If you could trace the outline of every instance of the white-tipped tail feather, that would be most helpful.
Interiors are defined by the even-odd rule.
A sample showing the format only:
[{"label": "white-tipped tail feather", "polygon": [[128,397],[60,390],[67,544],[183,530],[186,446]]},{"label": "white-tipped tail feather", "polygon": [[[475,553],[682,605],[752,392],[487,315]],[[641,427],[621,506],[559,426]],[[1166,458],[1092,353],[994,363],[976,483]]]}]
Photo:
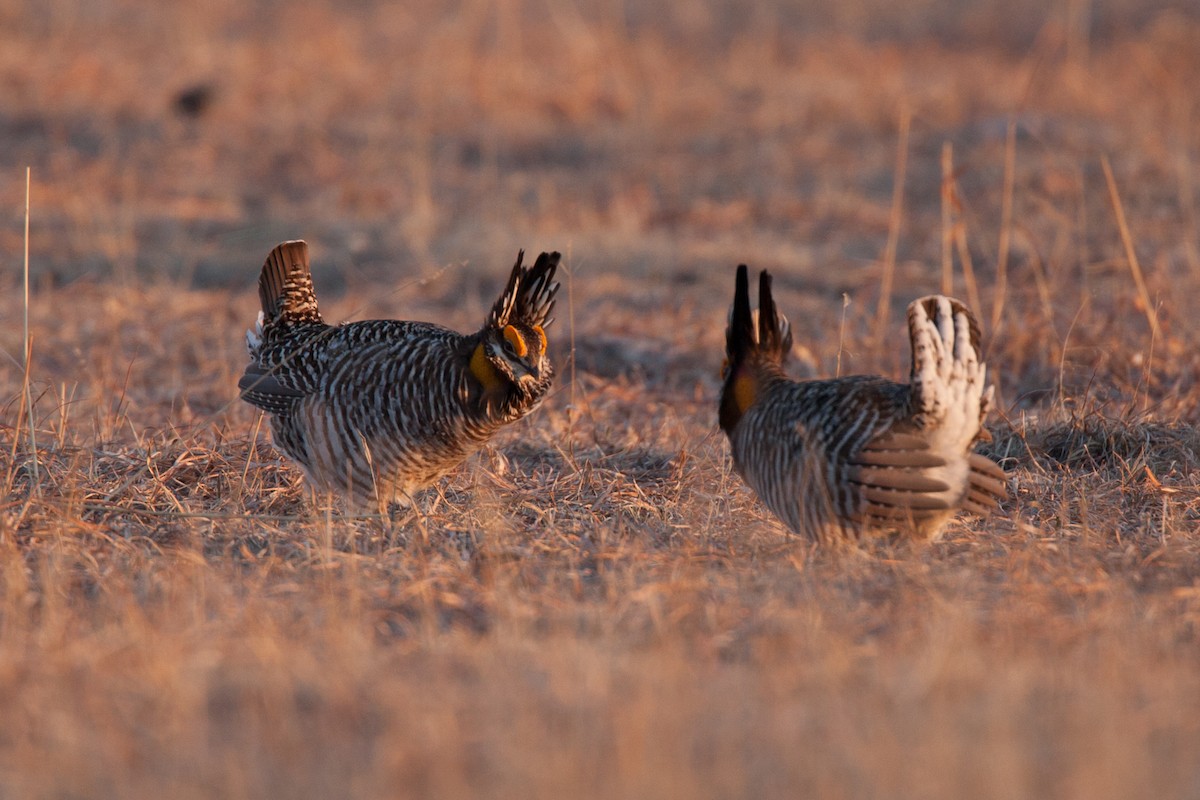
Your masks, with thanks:
[{"label": "white-tipped tail feather", "polygon": [[984,386],[986,367],[979,357],[980,333],[968,309],[959,301],[940,295],[931,295],[915,301],[908,306],[908,321],[912,350],[911,386],[914,420],[930,433],[930,447],[936,451],[945,448],[959,454],[975,441],[991,396],[991,388]]}]

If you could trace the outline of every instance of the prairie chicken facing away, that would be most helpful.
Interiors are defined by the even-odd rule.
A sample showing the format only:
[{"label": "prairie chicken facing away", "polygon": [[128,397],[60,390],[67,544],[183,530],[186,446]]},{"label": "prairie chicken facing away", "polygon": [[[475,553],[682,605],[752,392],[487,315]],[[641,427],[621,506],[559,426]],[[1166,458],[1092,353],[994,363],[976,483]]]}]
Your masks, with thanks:
[{"label": "prairie chicken facing away", "polygon": [[391,320],[357,321],[334,326],[325,323],[317,307],[305,241],[280,243],[268,256],[258,282],[262,308],[256,327],[246,333],[251,362],[238,384],[243,399],[270,414],[274,443],[301,466],[315,489],[343,494],[358,508],[404,499],[451,471],[503,426],[529,414],[545,396],[554,378],[545,338],[559,285],[554,278],[561,254],[541,253],[531,267],[522,266],[522,250],[502,292],[481,329],[467,336],[431,323]]},{"label": "prairie chicken facing away", "polygon": [[735,295],[727,331],[727,362],[719,410],[719,424],[729,437],[735,469],[775,515],[797,534],[832,545],[854,541],[865,534],[899,533],[923,540],[934,540],[958,509],[986,515],[1006,495],[1005,474],[997,464],[971,449],[975,441],[988,435],[980,427],[992,399],[993,387],[985,385],[985,366],[979,359],[980,331],[966,306],[939,294],[915,300],[907,310],[913,360],[909,385],[871,375],[797,382],[787,378],[782,367],[793,344],[788,320],[778,312],[771,293],[771,277],[765,270],[760,275],[758,313],[751,311],[747,267],[737,269]]}]

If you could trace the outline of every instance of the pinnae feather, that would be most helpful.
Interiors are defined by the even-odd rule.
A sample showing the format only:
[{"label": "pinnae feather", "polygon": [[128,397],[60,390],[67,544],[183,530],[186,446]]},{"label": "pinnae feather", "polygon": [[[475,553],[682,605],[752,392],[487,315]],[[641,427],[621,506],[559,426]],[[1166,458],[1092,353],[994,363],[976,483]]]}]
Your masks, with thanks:
[{"label": "pinnae feather", "polygon": [[772,277],[768,271],[764,270],[760,273],[759,296],[758,332],[759,349],[776,361],[782,361],[791,347],[790,325],[787,320],[778,310],[772,294]]},{"label": "pinnae feather", "polygon": [[731,367],[739,363],[756,345],[756,339],[753,314],[750,307],[748,269],[746,264],[738,265],[735,286],[735,293],[726,333],[728,355]]},{"label": "pinnae feather", "polygon": [[541,253],[530,268],[523,266],[523,249],[519,254],[504,290],[493,307],[488,320],[489,325],[501,329],[512,321],[518,321],[547,328],[553,320],[549,317],[560,285],[553,279],[562,256],[557,252]]}]

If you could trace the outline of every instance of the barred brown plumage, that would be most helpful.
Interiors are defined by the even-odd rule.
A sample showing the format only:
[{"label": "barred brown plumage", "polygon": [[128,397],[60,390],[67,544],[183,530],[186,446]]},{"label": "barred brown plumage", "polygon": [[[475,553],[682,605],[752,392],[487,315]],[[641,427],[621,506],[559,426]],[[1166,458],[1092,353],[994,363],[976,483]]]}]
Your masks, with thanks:
[{"label": "barred brown plumage", "polygon": [[530,414],[545,396],[554,378],[545,340],[559,285],[554,278],[561,254],[541,253],[531,267],[523,266],[523,250],[482,329],[468,336],[431,323],[375,319],[328,326],[317,308],[305,241],[278,244],[267,258],[258,283],[262,308],[256,327],[246,333],[250,362],[238,384],[243,399],[270,414],[274,444],[301,466],[315,489],[342,494],[358,507],[405,499],[449,472],[505,425]]},{"label": "barred brown plumage", "polygon": [[993,387],[985,385],[986,367],[979,359],[981,333],[969,310],[958,301],[937,294],[916,300],[907,308],[912,357],[910,384],[901,384],[874,375],[796,382],[786,377],[783,366],[793,344],[789,323],[774,305],[769,272],[760,273],[758,315],[751,311],[747,266],[737,269],[735,295],[727,331],[727,359],[719,411],[720,425],[730,439],[734,467],[772,512],[796,533],[832,546],[855,541],[866,533],[897,533],[924,540],[935,539],[959,509],[986,515],[1007,495],[1005,472],[995,463],[972,449],[975,442],[988,437],[981,424],[993,397]]}]

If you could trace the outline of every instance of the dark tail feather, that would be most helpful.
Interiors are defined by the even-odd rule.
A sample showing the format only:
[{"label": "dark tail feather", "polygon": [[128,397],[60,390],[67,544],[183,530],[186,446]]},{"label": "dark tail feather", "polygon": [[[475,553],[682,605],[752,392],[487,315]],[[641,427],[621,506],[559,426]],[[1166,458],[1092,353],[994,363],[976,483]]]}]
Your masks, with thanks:
[{"label": "dark tail feather", "polygon": [[280,324],[289,325],[301,323],[323,323],[318,307],[311,276],[307,244],[301,240],[283,242],[272,250],[263,266],[259,282],[259,293],[266,325]]},{"label": "dark tail feather", "polygon": [[501,328],[513,321],[518,321],[547,328],[554,320],[550,317],[560,285],[554,278],[562,257],[559,252],[541,253],[531,267],[523,267],[523,249],[519,254],[504,290],[494,305],[488,320],[490,325]]}]

